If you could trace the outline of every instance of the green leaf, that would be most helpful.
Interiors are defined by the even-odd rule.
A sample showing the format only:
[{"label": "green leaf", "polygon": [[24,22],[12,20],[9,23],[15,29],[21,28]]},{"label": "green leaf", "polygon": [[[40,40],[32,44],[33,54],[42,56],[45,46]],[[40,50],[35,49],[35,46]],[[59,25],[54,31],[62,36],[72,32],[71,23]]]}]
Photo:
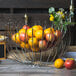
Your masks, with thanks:
[{"label": "green leaf", "polygon": [[72,25],[76,24],[75,22],[66,22],[66,20],[64,24],[67,25]]},{"label": "green leaf", "polygon": [[66,31],[67,31],[67,27],[64,23],[63,25],[63,30]]}]

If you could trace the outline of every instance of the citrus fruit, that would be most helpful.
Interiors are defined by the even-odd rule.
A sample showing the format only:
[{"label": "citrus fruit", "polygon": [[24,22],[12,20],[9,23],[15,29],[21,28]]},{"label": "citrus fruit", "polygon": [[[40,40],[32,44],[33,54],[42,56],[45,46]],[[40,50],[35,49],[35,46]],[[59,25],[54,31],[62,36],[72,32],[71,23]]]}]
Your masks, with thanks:
[{"label": "citrus fruit", "polygon": [[21,42],[20,46],[23,48],[25,48],[29,49],[29,47],[28,43]]},{"label": "citrus fruit", "polygon": [[19,32],[19,34],[24,33],[26,33],[26,30],[24,29],[20,29]]},{"label": "citrus fruit", "polygon": [[34,46],[38,45],[38,41],[34,36],[33,38],[29,38],[28,42],[31,47]]},{"label": "citrus fruit", "polygon": [[39,25],[35,25],[32,27],[34,31],[40,30],[44,29]]},{"label": "citrus fruit", "polygon": [[25,46],[28,50],[29,48],[29,44],[27,42]]},{"label": "citrus fruit", "polygon": [[30,37],[35,36],[35,31],[31,28],[30,27],[27,31],[27,35]]},{"label": "citrus fruit", "polygon": [[39,25],[38,24],[39,30],[43,30],[43,27]]},{"label": "citrus fruit", "polygon": [[21,42],[19,37],[19,33],[16,33],[15,38],[16,36],[16,42],[20,43]]},{"label": "citrus fruit", "polygon": [[13,41],[16,41],[16,38],[14,33],[11,38],[12,38]]},{"label": "citrus fruit", "polygon": [[48,28],[44,30],[44,35],[48,34],[49,33],[54,33],[54,28]]},{"label": "citrus fruit", "polygon": [[37,47],[32,48],[31,46],[31,50],[34,52],[40,51],[39,50],[39,48]]},{"label": "citrus fruit", "polygon": [[64,61],[60,58],[59,58],[55,60],[54,65],[56,68],[62,68],[64,64]]},{"label": "citrus fruit", "polygon": [[42,35],[44,38],[43,30],[39,30],[35,32],[35,37],[38,39],[42,39]]},{"label": "citrus fruit", "polygon": [[17,34],[13,35],[13,39],[16,43],[20,43],[21,42],[19,37],[19,33],[15,33]]}]

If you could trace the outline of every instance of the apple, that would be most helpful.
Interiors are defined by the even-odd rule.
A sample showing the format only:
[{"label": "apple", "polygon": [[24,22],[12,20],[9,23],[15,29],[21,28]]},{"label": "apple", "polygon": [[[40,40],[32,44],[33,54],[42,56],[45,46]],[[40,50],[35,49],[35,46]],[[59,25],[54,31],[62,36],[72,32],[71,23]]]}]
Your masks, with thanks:
[{"label": "apple", "polygon": [[26,33],[21,33],[19,36],[21,41],[24,41],[22,42],[26,41],[27,43],[28,37]]},{"label": "apple", "polygon": [[46,48],[47,47],[47,43],[46,40],[39,40],[39,48],[42,49]]},{"label": "apple", "polygon": [[54,35],[57,37],[55,38],[60,38],[61,36],[61,31],[60,30],[56,30],[54,33]]},{"label": "apple", "polygon": [[55,39],[55,35],[52,33],[48,33],[50,34],[46,34],[46,40],[49,41],[53,42]]},{"label": "apple", "polygon": [[30,28],[29,26],[25,25],[24,24],[23,29],[25,29],[26,30]]},{"label": "apple", "polygon": [[74,68],[75,64],[75,60],[72,58],[68,58],[70,59],[66,59],[64,64],[65,66],[65,68],[70,69]]}]

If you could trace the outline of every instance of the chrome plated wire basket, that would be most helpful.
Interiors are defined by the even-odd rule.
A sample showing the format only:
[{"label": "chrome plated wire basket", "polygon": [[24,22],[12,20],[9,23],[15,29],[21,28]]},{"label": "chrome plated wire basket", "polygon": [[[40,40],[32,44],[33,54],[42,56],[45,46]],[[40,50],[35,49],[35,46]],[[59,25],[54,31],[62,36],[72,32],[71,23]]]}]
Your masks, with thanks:
[{"label": "chrome plated wire basket", "polygon": [[[46,63],[49,64],[47,63],[52,62],[57,58],[62,57],[67,50],[67,49],[70,44],[70,39],[71,41],[70,35],[70,31],[68,26],[68,30],[65,32],[61,30],[63,29],[60,30],[62,34],[62,36],[57,39],[57,40],[50,43],[48,40],[47,44],[47,48],[43,49],[40,49],[40,50],[36,52],[37,51],[32,51],[31,49],[21,48],[19,43],[13,42],[11,38],[13,34],[18,32],[20,30],[17,30],[21,28],[16,25],[15,29],[16,27],[16,30],[12,32],[11,30],[13,29],[9,29],[9,39],[7,40],[7,44],[8,58],[18,61],[22,63],[27,63],[40,64],[38,65]],[[47,26],[43,26],[43,32],[44,31]],[[45,39],[43,37],[43,36],[42,34],[42,38],[41,40]],[[52,27],[50,25],[47,27]],[[10,28],[10,24],[9,22],[9,26]],[[33,34],[33,30],[32,28],[32,32]],[[41,33],[43,34],[45,32]],[[34,45],[33,47],[35,47]],[[54,26],[53,27],[54,29]],[[26,45],[26,42],[25,43]]]}]

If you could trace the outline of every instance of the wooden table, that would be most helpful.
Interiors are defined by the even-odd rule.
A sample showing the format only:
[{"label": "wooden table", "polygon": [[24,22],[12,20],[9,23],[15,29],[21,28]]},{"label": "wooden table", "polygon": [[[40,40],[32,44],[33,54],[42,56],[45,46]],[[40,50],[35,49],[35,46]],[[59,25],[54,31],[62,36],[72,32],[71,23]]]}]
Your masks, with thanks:
[{"label": "wooden table", "polygon": [[30,65],[23,64],[12,60],[6,59],[8,60],[3,60],[0,65],[0,76],[76,76],[76,69],[70,70],[64,69],[66,68],[61,69],[57,69],[53,67],[43,67],[42,65],[42,67]]},{"label": "wooden table", "polygon": [[[76,69],[70,70],[64,69],[66,68],[61,69],[57,69],[53,67],[49,67],[43,66],[39,67],[41,66],[36,66],[29,64],[23,64],[16,61],[7,59],[8,60],[2,60],[2,62],[0,64],[0,76],[76,76]],[[68,51],[76,51],[76,46],[72,46],[70,47],[69,47]]]}]

